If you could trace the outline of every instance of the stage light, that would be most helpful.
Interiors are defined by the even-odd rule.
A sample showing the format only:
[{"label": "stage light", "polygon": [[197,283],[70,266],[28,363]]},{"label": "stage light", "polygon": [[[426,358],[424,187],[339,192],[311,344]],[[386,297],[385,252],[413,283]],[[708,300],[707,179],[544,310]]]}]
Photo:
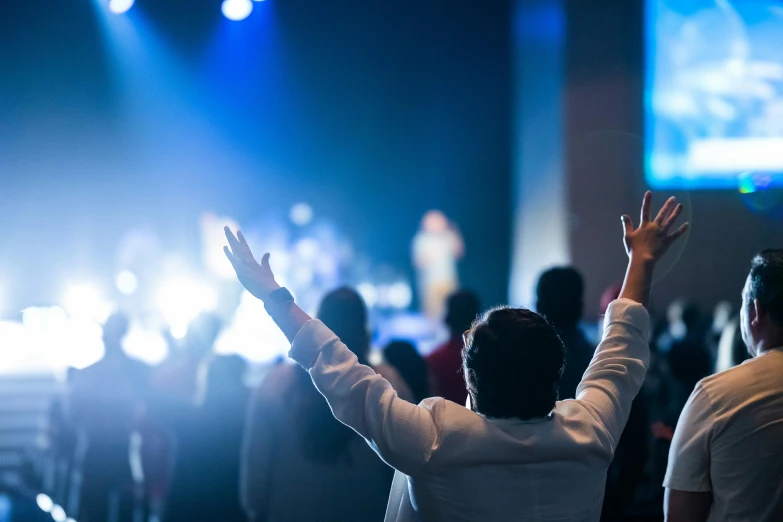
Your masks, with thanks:
[{"label": "stage light", "polygon": [[393,307],[399,309],[404,309],[410,306],[412,299],[412,291],[410,285],[404,282],[398,282],[389,286],[387,290],[387,302]]},{"label": "stage light", "polygon": [[89,319],[102,324],[112,312],[112,305],[104,300],[98,288],[92,284],[86,283],[77,283],[68,287],[64,295],[63,305],[65,309],[71,316]]},{"label": "stage light", "polygon": [[215,288],[203,282],[194,280],[184,277],[179,277],[164,282],[158,293],[158,307],[164,318],[170,327],[172,335],[176,338],[183,338],[186,332],[188,324],[200,314],[214,310],[217,306],[218,302],[217,292]]},{"label": "stage light", "polygon": [[[168,354],[168,346],[166,341],[162,334],[155,330],[145,328],[141,325],[134,322],[122,342],[123,349],[127,355],[140,360],[150,365],[156,365],[162,362]],[[184,337],[185,332],[175,332],[182,335],[178,338]]]},{"label": "stage light", "polygon": [[109,0],[109,10],[116,14],[121,14],[127,12],[134,4],[135,0]]},{"label": "stage light", "polygon": [[134,293],[138,287],[138,281],[136,276],[131,272],[127,270],[123,270],[117,275],[116,280],[116,286],[119,291],[125,295],[129,295]]},{"label": "stage light", "polygon": [[361,283],[356,287],[358,292],[364,300],[368,308],[372,308],[377,303],[378,299],[378,292],[375,286],[369,283]]},{"label": "stage light", "polygon": [[76,520],[70,517],[66,518],[65,522],[76,522]]},{"label": "stage light", "polygon": [[55,522],[65,522],[67,517],[63,508],[58,505],[54,505],[50,513],[52,518]]},{"label": "stage light", "polygon": [[313,261],[320,255],[320,249],[318,241],[315,238],[307,237],[298,241],[294,247],[297,254],[303,261]]},{"label": "stage light", "polygon": [[221,7],[223,15],[230,20],[235,21],[240,21],[248,17],[252,11],[253,7],[251,0],[224,0]]},{"label": "stage light", "polygon": [[289,215],[291,221],[298,226],[306,226],[312,221],[313,215],[313,210],[311,206],[306,203],[296,203],[291,209]]},{"label": "stage light", "polygon": [[41,493],[36,496],[36,502],[39,508],[43,511],[49,513],[53,510],[54,504],[51,498],[45,494]]}]

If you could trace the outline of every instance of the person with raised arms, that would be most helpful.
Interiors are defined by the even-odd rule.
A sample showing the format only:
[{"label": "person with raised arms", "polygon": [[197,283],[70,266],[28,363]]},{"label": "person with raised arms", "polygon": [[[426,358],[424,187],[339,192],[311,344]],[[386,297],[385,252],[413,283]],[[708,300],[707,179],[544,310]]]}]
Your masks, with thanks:
[{"label": "person with raised arms", "polygon": [[688,228],[687,223],[671,231],[683,207],[671,197],[651,220],[651,192],[644,195],[639,228],[635,228],[627,215],[623,216],[624,240],[629,262],[620,298],[610,305],[605,318],[603,337],[577,389],[575,400],[558,401],[557,384],[563,372],[564,346],[554,328],[540,315],[525,309],[502,307],[491,309],[479,317],[464,335],[463,366],[469,397],[469,408],[440,398],[429,398],[416,405],[400,399],[391,385],[368,366],[360,364],[356,356],[320,321],[312,320],[276,282],[266,253],[258,263],[240,231],[236,236],[227,228],[226,254],[246,290],[263,301],[268,312],[293,345],[289,355],[308,372],[316,388],[326,398],[335,417],[356,431],[396,471],[387,507],[386,521],[599,521],[607,469],[630,412],[631,405],[644,380],[649,358],[647,305],[655,264]]}]

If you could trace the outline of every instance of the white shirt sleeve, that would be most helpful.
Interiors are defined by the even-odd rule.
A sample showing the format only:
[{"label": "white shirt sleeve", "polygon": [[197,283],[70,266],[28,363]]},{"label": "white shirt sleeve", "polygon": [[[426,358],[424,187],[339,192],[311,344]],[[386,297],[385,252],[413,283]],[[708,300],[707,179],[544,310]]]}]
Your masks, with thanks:
[{"label": "white shirt sleeve", "polygon": [[605,319],[603,337],[576,391],[576,400],[586,408],[604,428],[610,436],[613,448],[616,447],[629,416],[632,402],[642,386],[649,362],[649,347],[648,343],[649,315],[646,309],[640,304],[628,299],[618,299],[608,307]]},{"label": "white shirt sleeve", "polygon": [[711,401],[700,382],[695,388],[684,408],[678,422],[669,452],[668,465],[664,481],[664,487],[676,490],[690,492],[707,492],[712,490],[710,476],[710,444],[715,424],[714,413]]},{"label": "white shirt sleeve", "polygon": [[435,417],[443,408],[434,408],[438,400],[428,400],[417,406],[399,398],[390,383],[369,367],[359,363],[355,355],[321,321],[311,320],[297,334],[289,355],[308,371],[316,387],[326,399],[335,417],[365,438],[386,463],[408,475],[414,474],[429,461],[439,442],[439,434]]}]

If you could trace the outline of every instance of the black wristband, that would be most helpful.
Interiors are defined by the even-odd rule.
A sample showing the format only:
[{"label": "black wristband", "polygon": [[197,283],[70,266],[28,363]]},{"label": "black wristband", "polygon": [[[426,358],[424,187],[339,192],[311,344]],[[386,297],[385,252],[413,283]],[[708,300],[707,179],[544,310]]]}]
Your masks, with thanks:
[{"label": "black wristband", "polygon": [[294,299],[292,295],[284,286],[275,290],[269,294],[264,302],[265,310],[271,315],[289,307],[294,303]]}]

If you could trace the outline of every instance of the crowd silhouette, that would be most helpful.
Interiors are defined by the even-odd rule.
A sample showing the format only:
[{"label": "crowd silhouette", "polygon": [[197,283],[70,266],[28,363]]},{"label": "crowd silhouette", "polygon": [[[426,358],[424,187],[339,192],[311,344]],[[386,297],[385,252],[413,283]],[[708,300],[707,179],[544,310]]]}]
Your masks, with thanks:
[{"label": "crowd silhouette", "polygon": [[[264,301],[268,312],[293,344],[291,361],[278,361],[254,390],[245,386],[246,362],[237,356],[215,356],[213,346],[222,324],[207,314],[194,321],[183,341],[170,340],[170,357],[153,369],[125,355],[120,344],[128,329],[128,318],[116,313],[104,325],[105,356],[99,363],[69,374],[67,394],[56,399],[51,408],[52,456],[66,472],[60,472],[51,495],[65,505],[76,490],[75,511],[82,522],[160,520],[164,522],[209,521],[534,520],[660,520],[666,511],[667,520],[783,520],[781,434],[783,423],[783,356],[783,251],[766,251],[754,259],[739,315],[722,303],[710,317],[685,299],[672,303],[664,316],[650,318],[645,308],[654,264],[686,229],[673,227],[681,208],[671,199],[653,220],[647,194],[638,229],[625,217],[625,241],[630,263],[624,282],[606,289],[600,307],[606,315],[597,340],[583,319],[585,279],[573,266],[554,267],[542,273],[536,286],[536,312],[503,306],[483,312],[477,294],[462,288],[447,298],[444,319],[450,338],[424,359],[410,340],[395,339],[381,350],[383,362],[370,364],[371,338],[367,307],[359,293],[344,286],[325,295],[312,321],[275,282],[266,257],[256,262],[242,236],[228,232],[228,255],[246,289]],[[746,462],[733,473],[739,456]]]}]

